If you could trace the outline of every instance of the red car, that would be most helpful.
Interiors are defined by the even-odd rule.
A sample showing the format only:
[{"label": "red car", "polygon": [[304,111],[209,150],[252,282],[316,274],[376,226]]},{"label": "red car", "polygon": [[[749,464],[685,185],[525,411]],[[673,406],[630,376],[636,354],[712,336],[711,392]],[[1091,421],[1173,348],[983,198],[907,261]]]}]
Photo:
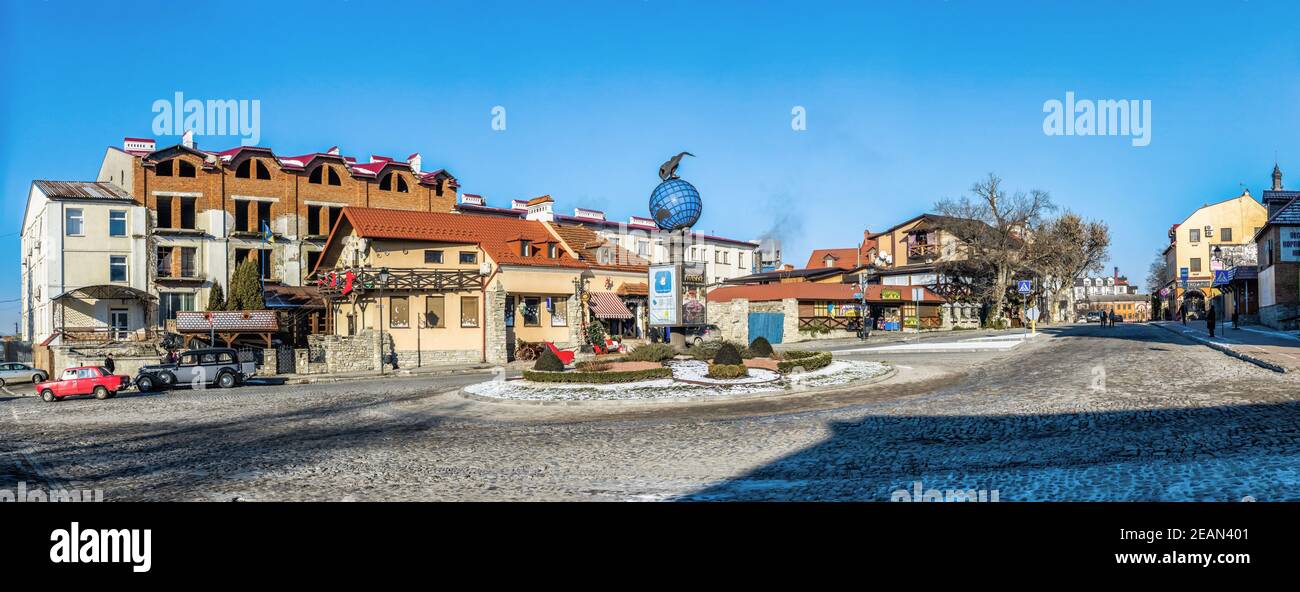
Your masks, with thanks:
[{"label": "red car", "polygon": [[129,376],[111,374],[104,367],[87,366],[67,368],[59,379],[37,383],[34,388],[44,401],[49,402],[58,401],[70,396],[91,395],[98,399],[107,399],[129,386],[130,380]]}]

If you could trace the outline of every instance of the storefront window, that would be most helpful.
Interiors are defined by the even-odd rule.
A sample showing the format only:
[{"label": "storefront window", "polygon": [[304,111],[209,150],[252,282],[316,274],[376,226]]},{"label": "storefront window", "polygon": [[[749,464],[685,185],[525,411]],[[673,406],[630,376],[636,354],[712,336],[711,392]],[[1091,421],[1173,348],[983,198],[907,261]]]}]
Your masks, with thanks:
[{"label": "storefront window", "polygon": [[426,326],[430,328],[440,328],[445,327],[444,317],[445,305],[445,296],[426,296]]},{"label": "storefront window", "polygon": [[540,326],[540,298],[536,297],[527,297],[523,299],[523,320],[525,326]]},{"label": "storefront window", "polygon": [[409,326],[409,299],[405,296],[390,297],[390,308],[389,313],[390,327],[395,328],[405,328]]},{"label": "storefront window", "polygon": [[479,327],[479,320],[478,297],[461,297],[461,327]]},{"label": "storefront window", "polygon": [[516,314],[515,309],[515,298],[512,296],[506,296],[504,311],[505,319],[505,324],[507,327],[511,327],[515,326],[515,318]]},{"label": "storefront window", "polygon": [[547,299],[551,322],[551,326],[567,326],[567,297],[548,297]]}]

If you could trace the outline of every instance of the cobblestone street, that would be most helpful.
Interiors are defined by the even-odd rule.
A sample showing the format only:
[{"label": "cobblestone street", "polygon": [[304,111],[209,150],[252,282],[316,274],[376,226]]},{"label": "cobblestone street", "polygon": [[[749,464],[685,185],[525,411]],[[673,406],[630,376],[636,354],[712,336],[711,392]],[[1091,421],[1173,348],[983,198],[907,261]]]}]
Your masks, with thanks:
[{"label": "cobblestone street", "polygon": [[492,378],[488,373],[318,385],[266,386],[44,403],[30,397],[1,399],[0,480],[104,490],[105,500],[458,500],[889,499],[891,492],[921,482],[924,488],[997,490],[1001,500],[1279,500],[1300,498],[1300,400],[1297,375],[1273,373],[1152,326],[1130,324],[1104,329],[1092,325],[1058,328],[1009,352],[937,354],[852,352],[850,359],[890,361],[901,370],[895,378],[847,392],[685,406],[633,405],[608,408],[529,406],[468,401],[455,392],[460,386]]}]

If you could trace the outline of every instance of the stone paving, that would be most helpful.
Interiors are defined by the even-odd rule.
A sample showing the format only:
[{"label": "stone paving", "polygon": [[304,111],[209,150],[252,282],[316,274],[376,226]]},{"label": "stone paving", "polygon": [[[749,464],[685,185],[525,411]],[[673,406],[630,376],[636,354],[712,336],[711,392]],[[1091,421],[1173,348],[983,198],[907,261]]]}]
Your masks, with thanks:
[{"label": "stone paving", "polygon": [[[596,413],[590,410],[493,404],[466,400],[451,392],[484,376],[441,376],[317,385],[263,386],[45,404],[31,398],[0,399],[0,462],[13,462],[21,449],[39,458],[1,476],[43,474],[75,488],[102,487],[107,500],[658,500],[671,499],[888,500],[892,491],[909,487],[997,490],[1001,500],[1236,500],[1248,495],[1261,500],[1300,499],[1300,420],[1297,375],[1273,373],[1149,325],[1124,325],[1103,331],[1094,325],[1056,329],[1010,353],[889,357],[906,372],[855,392],[777,402],[697,405],[687,409],[648,408]],[[886,359],[859,352],[850,359]]]}]

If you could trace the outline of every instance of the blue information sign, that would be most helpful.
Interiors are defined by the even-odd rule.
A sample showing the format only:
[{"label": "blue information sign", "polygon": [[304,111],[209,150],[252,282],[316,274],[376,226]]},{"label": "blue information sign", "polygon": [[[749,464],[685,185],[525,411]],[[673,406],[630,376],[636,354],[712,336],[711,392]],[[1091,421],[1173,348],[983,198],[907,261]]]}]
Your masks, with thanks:
[{"label": "blue information sign", "polygon": [[1017,289],[1020,294],[1028,294],[1032,292],[1032,280],[1017,280]]}]

